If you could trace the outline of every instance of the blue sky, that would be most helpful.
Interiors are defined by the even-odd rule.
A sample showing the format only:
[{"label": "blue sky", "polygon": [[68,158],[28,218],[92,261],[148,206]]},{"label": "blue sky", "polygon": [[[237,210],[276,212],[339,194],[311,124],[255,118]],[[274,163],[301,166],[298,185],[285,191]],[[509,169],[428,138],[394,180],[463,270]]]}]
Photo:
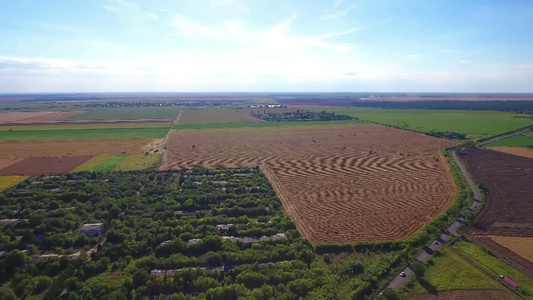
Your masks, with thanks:
[{"label": "blue sky", "polygon": [[384,0],[362,1],[335,0],[311,1],[285,0],[272,1],[206,0],[49,0],[0,0],[0,93],[21,92],[203,91],[325,91],[498,92],[533,92],[533,1],[447,0],[416,1]]}]

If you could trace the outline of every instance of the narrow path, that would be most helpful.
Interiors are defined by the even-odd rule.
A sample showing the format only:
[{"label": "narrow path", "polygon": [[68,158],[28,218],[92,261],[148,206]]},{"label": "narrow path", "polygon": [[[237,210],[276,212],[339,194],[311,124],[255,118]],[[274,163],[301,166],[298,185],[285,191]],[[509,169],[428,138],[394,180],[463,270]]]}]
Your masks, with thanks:
[{"label": "narrow path", "polygon": [[[444,243],[449,239],[452,234],[456,232],[459,227],[465,222],[465,216],[461,216],[454,221],[440,236],[437,240],[428,245],[416,258],[418,260],[424,262],[428,260],[434,252],[441,248]],[[467,170],[458,157],[455,150],[452,152],[452,156],[455,162],[460,169],[462,174],[465,178],[471,189],[474,194],[474,198],[473,202],[469,208],[469,213],[470,213],[478,209],[480,204],[481,194]],[[392,280],[388,287],[394,290],[397,290],[402,287],[405,283],[414,273],[408,265],[399,275]]]}]

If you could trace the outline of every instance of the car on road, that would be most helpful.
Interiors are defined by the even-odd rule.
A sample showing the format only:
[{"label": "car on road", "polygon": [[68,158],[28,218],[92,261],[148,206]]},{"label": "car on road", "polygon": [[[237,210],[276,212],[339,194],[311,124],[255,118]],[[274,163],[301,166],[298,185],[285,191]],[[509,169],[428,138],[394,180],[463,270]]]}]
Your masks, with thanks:
[{"label": "car on road", "polygon": [[435,245],[439,245],[439,242],[438,241],[434,241],[433,245],[434,244]]},{"label": "car on road", "polygon": [[401,272],[400,275],[402,277],[406,277],[406,273],[405,272]]}]

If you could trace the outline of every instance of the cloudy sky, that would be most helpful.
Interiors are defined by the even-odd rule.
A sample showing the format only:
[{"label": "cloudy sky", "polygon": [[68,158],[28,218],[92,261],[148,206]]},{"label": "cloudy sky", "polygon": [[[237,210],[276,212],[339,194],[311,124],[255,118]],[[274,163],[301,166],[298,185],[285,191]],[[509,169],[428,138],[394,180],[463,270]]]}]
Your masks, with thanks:
[{"label": "cloudy sky", "polygon": [[447,0],[360,0],[306,0],[160,0],[0,0],[0,93],[23,92],[203,91],[356,91],[495,92],[533,92],[533,1]]}]

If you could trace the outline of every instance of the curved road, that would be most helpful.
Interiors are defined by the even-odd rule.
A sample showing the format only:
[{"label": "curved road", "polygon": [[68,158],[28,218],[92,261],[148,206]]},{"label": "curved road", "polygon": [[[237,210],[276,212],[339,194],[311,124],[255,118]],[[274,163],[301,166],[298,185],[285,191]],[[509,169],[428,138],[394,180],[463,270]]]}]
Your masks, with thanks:
[{"label": "curved road", "polygon": [[[435,251],[441,248],[444,243],[449,239],[451,234],[455,233],[457,230],[465,220],[465,216],[461,216],[443,232],[438,239],[429,245],[415,258],[423,262],[428,260]],[[472,204],[468,209],[470,213],[478,209],[480,203],[481,195],[466,168],[458,157],[454,149],[452,156],[455,162],[458,166],[474,194],[474,199]],[[388,287],[394,290],[398,290],[414,273],[408,265],[402,272],[405,276],[397,275]]]}]

